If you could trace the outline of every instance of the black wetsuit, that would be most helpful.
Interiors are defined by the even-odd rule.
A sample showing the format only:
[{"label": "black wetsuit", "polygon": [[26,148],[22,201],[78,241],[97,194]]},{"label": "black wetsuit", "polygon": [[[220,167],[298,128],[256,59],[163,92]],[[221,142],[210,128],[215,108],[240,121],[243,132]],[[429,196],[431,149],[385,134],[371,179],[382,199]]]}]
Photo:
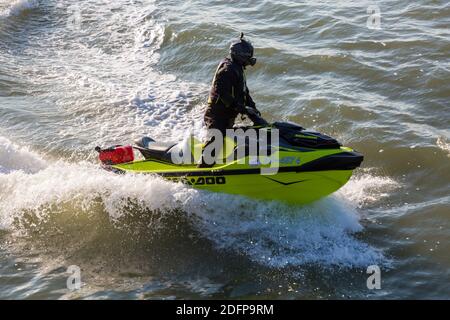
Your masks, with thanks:
[{"label": "black wetsuit", "polygon": [[242,113],[245,106],[255,108],[255,104],[249,93],[246,83],[243,65],[233,61],[229,58],[225,58],[220,63],[215,73],[210,92],[208,102],[208,106],[205,113],[204,118],[205,123],[208,129],[214,128],[220,130],[225,136],[225,129],[233,127],[236,116],[240,113]]}]

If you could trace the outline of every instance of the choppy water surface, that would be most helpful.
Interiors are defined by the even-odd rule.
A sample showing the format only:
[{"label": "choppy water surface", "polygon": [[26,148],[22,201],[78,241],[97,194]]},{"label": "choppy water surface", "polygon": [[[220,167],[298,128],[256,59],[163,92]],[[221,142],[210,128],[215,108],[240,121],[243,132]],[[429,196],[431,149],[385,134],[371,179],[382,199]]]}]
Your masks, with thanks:
[{"label": "choppy water surface", "polygon": [[[0,298],[149,298],[277,298],[300,299],[341,298],[449,298],[450,262],[450,104],[450,4],[446,1],[303,1],[184,1],[106,0],[2,1],[0,10]],[[340,192],[309,206],[293,208],[274,203],[257,202],[232,196],[204,193],[152,177],[112,175],[97,168],[93,146],[127,142],[143,134],[163,139],[179,139],[188,127],[200,128],[209,84],[218,61],[226,54],[230,40],[241,31],[246,32],[256,47],[258,66],[248,70],[248,83],[257,104],[268,120],[291,120],[335,137],[365,154],[363,166]],[[366,267],[375,264],[382,269],[382,290],[366,289]],[[80,266],[83,285],[77,292],[66,289],[67,268],[71,265]],[[375,4],[382,14],[379,27],[369,16],[368,7]]]}]

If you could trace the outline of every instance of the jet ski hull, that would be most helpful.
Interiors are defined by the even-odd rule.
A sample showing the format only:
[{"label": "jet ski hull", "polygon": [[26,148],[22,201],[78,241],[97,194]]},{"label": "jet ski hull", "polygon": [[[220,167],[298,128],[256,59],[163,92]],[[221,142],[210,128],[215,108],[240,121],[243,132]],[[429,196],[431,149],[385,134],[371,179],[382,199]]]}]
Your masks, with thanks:
[{"label": "jet ski hull", "polygon": [[242,165],[235,162],[224,165],[216,165],[212,168],[200,169],[192,165],[180,165],[152,159],[107,166],[107,169],[120,173],[142,173],[159,175],[173,182],[180,182],[198,189],[213,192],[217,192],[240,195],[255,199],[280,201],[293,205],[301,205],[315,201],[336,191],[344,185],[350,178],[354,169],[360,165],[363,156],[349,148],[341,147],[340,149],[320,150],[308,152],[284,151],[279,154],[280,165],[276,173],[271,175],[261,174],[261,166]]},{"label": "jet ski hull", "polygon": [[274,176],[256,174],[244,175],[233,175],[213,176],[209,175],[193,177],[184,177],[180,178],[176,177],[170,178],[170,180],[183,182],[198,189],[205,190],[212,192],[219,192],[244,196],[255,199],[266,200],[274,200],[283,202],[294,205],[306,204],[315,201],[336,191],[344,185],[350,178],[352,174],[352,170],[337,170],[333,171],[302,172],[296,173],[280,173]]}]

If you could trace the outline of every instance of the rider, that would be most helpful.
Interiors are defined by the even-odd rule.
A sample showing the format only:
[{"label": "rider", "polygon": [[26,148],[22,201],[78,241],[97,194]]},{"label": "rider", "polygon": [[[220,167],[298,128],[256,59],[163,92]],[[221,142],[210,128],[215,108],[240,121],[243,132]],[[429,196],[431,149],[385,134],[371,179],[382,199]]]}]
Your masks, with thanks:
[{"label": "rider", "polygon": [[[225,137],[226,130],[233,127],[235,119],[238,114],[247,115],[246,106],[252,108],[260,116],[260,112],[256,109],[255,103],[251,97],[246,83],[245,70],[246,66],[254,66],[257,59],[253,57],[254,49],[252,45],[249,41],[244,39],[244,34],[241,33],[240,38],[232,43],[230,47],[230,56],[222,60],[217,68],[213,79],[208,101],[208,106],[204,115],[204,119],[207,129],[218,129]],[[198,167],[207,167],[213,164],[206,164],[202,156],[202,160]],[[213,137],[206,143],[205,147],[214,141]]]}]

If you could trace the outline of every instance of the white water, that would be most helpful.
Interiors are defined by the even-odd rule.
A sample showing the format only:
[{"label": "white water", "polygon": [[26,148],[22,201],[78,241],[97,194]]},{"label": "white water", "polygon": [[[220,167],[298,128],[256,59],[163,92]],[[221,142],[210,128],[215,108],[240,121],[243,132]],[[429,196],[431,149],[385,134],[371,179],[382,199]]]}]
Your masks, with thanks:
[{"label": "white water", "polygon": [[1,8],[5,5],[4,3],[0,3],[0,17],[17,16],[27,11],[37,8],[39,5],[39,1],[37,0],[16,0],[9,3],[2,11]]},{"label": "white water", "polygon": [[[343,293],[363,297],[367,295],[364,271],[368,264],[393,262],[394,270],[383,275],[383,290],[369,293],[379,297],[448,297],[444,281],[448,268],[449,148],[448,119],[448,3],[441,2],[378,1],[382,16],[380,30],[368,29],[366,2],[306,1],[250,1],[244,11],[227,2],[135,0],[70,0],[0,1],[0,201],[0,262],[24,287],[13,285],[0,292],[0,297],[26,297],[35,293],[41,297],[60,297],[61,282],[36,275],[36,268],[44,274],[69,263],[87,264],[95,269],[135,255],[135,241],[138,254],[135,262],[117,263],[120,272],[131,266],[149,276],[176,289],[169,293],[146,287],[143,291],[157,297],[188,297],[195,289],[180,290],[186,278],[194,283],[202,272],[200,291],[218,283],[219,298],[242,297],[278,288],[276,277],[292,275],[289,268],[311,271],[300,294],[289,292],[287,298],[341,297]],[[274,203],[256,202],[232,196],[205,193],[150,177],[112,175],[97,168],[93,147],[127,143],[145,134],[157,139],[180,141],[190,128],[200,129],[209,86],[218,61],[225,56],[230,42],[242,30],[255,43],[258,65],[248,70],[248,83],[259,108],[269,121],[288,120],[335,137],[364,154],[363,166],[343,189],[319,203],[295,209]],[[167,279],[152,271],[152,258],[166,260],[162,271],[172,270],[169,262],[182,268]],[[24,274],[14,264],[23,257],[42,261],[43,269],[34,266]],[[108,290],[131,279],[122,275],[93,291]],[[169,237],[161,242],[145,236],[157,229]],[[149,218],[150,209],[168,218],[169,223]],[[322,273],[322,267],[332,267],[337,283],[331,287],[328,269]],[[114,297],[118,291],[129,299],[127,287],[99,297]],[[136,280],[137,285],[147,286],[148,278]],[[181,213],[187,226],[175,223]],[[203,260],[206,270],[218,268],[210,273],[200,271]],[[98,260],[83,259],[92,252]],[[178,237],[180,230],[194,237]],[[104,219],[113,220],[114,232]],[[85,279],[91,286],[100,279]],[[10,286],[7,276],[0,286]],[[30,273],[36,280],[28,283]],[[182,246],[170,251],[180,241]]]},{"label": "white water", "polygon": [[[46,219],[47,215],[58,214],[52,212],[51,207],[68,203],[77,203],[82,210],[88,212],[99,198],[111,219],[119,219],[131,200],[142,209],[170,213],[175,209],[182,209],[194,222],[195,228],[208,239],[220,250],[229,250],[242,253],[254,261],[272,267],[297,266],[314,263],[324,266],[338,265],[347,267],[364,266],[374,263],[383,263],[387,261],[380,252],[354,237],[355,233],[362,231],[356,206],[371,198],[383,196],[383,188],[393,184],[393,181],[365,175],[354,179],[338,194],[308,206],[297,208],[276,203],[254,201],[235,196],[196,191],[181,184],[171,183],[158,178],[140,175],[132,175],[122,176],[103,171],[95,165],[88,163],[73,164],[62,161],[46,162],[38,155],[14,144],[4,138],[0,140],[0,150],[8,150],[7,155],[0,158],[0,166],[4,168],[0,176],[2,191],[0,195],[0,227],[5,230],[20,232],[24,231],[13,224],[14,218],[20,218],[24,211],[31,212],[39,219]],[[349,194],[353,204],[341,199]],[[157,224],[149,228],[159,228]]]},{"label": "white water", "polygon": [[46,167],[46,161],[42,157],[31,151],[25,147],[20,147],[9,140],[5,138],[0,136],[0,173],[8,173],[14,171],[19,170],[23,171],[27,173],[33,173],[38,171]]}]

